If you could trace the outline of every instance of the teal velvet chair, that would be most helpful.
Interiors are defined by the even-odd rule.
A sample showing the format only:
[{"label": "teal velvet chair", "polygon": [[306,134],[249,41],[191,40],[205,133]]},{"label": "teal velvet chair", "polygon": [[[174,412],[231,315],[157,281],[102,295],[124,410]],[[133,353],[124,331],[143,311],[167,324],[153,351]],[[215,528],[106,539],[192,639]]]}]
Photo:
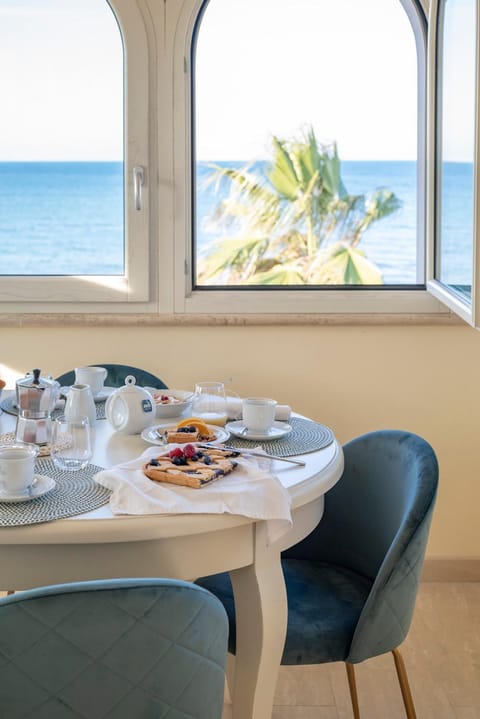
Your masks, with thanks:
[{"label": "teal velvet chair", "polygon": [[194,584],[168,579],[121,579],[58,585],[22,592],[0,599],[0,718],[17,719],[221,719],[224,694],[224,678],[227,649],[228,623],[224,608],[214,596]]},{"label": "teal velvet chair", "polygon": [[[353,665],[378,655],[392,651],[408,719],[415,719],[416,715],[403,659],[398,648],[406,636],[411,622],[437,489],[438,464],[432,447],[419,436],[404,431],[386,430],[369,433],[353,440],[344,446],[345,467],[342,479],[326,494],[324,515],[316,529],[301,542],[283,553],[282,560],[288,599],[288,627],[282,662],[286,665],[316,664],[345,661],[355,719],[361,718]],[[217,595],[227,610],[230,626],[229,651],[235,654],[235,614],[233,593],[228,574],[199,579],[198,583]]]},{"label": "teal velvet chair", "polygon": [[[142,369],[131,366],[117,364],[97,363],[93,366],[100,366],[107,369],[107,377],[104,384],[108,387],[119,387],[125,385],[125,378],[129,375],[135,376],[137,385],[144,387],[153,387],[157,389],[165,389],[167,386],[161,379],[150,373]],[[71,386],[75,381],[75,373],[73,369],[56,378],[61,386]]]}]

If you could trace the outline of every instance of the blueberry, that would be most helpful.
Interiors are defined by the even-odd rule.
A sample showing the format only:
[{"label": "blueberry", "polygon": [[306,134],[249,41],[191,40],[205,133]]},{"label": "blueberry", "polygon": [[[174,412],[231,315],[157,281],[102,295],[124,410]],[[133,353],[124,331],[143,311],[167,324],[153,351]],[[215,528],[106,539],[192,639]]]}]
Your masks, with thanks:
[{"label": "blueberry", "polygon": [[159,462],[157,459],[151,459],[149,464],[152,466],[159,466],[160,463]]},{"label": "blueberry", "polygon": [[187,459],[186,457],[181,457],[183,458],[179,458],[179,465],[187,465],[188,460]]},{"label": "blueberry", "polygon": [[178,466],[182,464],[182,462],[181,458],[177,457],[173,457],[175,458],[172,458],[172,463]]},{"label": "blueberry", "polygon": [[204,455],[203,461],[206,465],[210,465],[212,461],[210,457],[207,454],[205,457]]},{"label": "blueberry", "polygon": [[203,457],[204,455],[204,453],[203,452],[199,450],[196,454],[197,458],[198,459]]}]

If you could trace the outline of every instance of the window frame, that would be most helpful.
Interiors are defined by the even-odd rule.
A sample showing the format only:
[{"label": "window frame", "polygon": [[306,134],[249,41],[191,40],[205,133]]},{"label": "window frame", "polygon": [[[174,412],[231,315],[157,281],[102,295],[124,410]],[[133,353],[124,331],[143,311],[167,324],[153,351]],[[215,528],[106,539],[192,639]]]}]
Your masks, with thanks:
[{"label": "window frame", "polygon": [[[124,52],[124,204],[125,271],[123,275],[31,276],[0,276],[0,298],[2,312],[65,312],[77,310],[80,302],[82,311],[125,311],[133,303],[142,303],[146,310],[152,291],[152,286],[150,234],[151,197],[149,171],[150,166],[149,129],[149,42],[143,18],[137,6],[129,0],[103,0],[110,8],[122,37]],[[134,185],[133,168],[137,166],[144,167],[145,179],[142,189],[142,209],[135,212],[133,200]],[[142,305],[135,304],[137,312]]]},{"label": "window frame", "polygon": [[478,200],[478,189],[480,185],[480,144],[479,140],[480,124],[480,92],[478,86],[478,81],[480,74],[479,62],[480,48],[480,12],[477,6],[476,17],[476,84],[474,134],[474,193],[473,226],[472,265],[472,298],[469,304],[445,284],[436,278],[436,226],[439,219],[437,197],[439,190],[437,178],[439,156],[437,149],[440,141],[439,132],[440,92],[439,90],[441,65],[438,61],[438,55],[442,49],[442,40],[439,36],[441,13],[441,0],[431,0],[429,12],[428,65],[428,152],[427,196],[429,201],[428,207],[427,238],[428,257],[427,266],[427,288],[429,292],[463,320],[474,327],[480,328],[480,290],[478,283],[480,276],[480,252],[477,246],[480,239],[480,204]]},{"label": "window frame", "polygon": [[175,36],[174,59],[174,124],[179,130],[175,137],[174,152],[176,205],[175,250],[175,312],[192,314],[273,313],[331,314],[444,313],[446,308],[426,290],[425,278],[426,166],[426,66],[427,44],[426,19],[422,5],[414,0],[400,0],[410,20],[416,43],[418,67],[418,89],[417,176],[418,180],[417,239],[417,271],[422,277],[418,287],[408,289],[392,286],[384,289],[355,286],[340,289],[328,288],[297,288],[273,289],[261,287],[236,289],[194,288],[192,260],[193,185],[194,181],[193,121],[194,71],[193,64],[195,32],[205,4],[202,0],[187,0],[179,16]]}]

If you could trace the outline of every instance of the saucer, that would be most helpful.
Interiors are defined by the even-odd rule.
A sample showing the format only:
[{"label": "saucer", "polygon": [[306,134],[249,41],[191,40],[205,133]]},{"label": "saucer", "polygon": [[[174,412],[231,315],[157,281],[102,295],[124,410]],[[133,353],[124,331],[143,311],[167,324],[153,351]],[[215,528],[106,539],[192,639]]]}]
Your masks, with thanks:
[{"label": "saucer", "polygon": [[0,490],[0,503],[12,503],[27,502],[42,496],[51,491],[56,486],[56,482],[53,478],[43,475],[35,474],[31,487],[19,494],[7,494]]},{"label": "saucer", "polygon": [[[141,436],[146,442],[157,445],[165,445],[166,441],[162,435],[168,430],[173,430],[176,428],[176,424],[158,424],[156,425],[149,426],[141,432]],[[213,443],[217,442],[218,443],[223,442],[229,437],[229,432],[220,426],[207,425],[211,433],[215,435],[215,439],[209,441]]]},{"label": "saucer", "polygon": [[292,431],[292,427],[288,423],[281,421],[275,421],[272,426],[265,432],[260,432],[248,430],[242,420],[227,423],[226,428],[231,434],[237,437],[252,440],[271,440],[278,439],[288,434]]}]

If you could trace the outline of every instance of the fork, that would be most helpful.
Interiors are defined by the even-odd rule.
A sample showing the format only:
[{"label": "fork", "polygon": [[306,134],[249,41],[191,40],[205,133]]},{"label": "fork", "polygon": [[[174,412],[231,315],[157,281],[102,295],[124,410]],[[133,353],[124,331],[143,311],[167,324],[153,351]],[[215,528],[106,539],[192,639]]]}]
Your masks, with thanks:
[{"label": "fork", "polygon": [[205,443],[207,444],[198,444],[197,446],[201,448],[207,448],[228,451],[232,451],[237,453],[242,454],[264,458],[268,458],[280,461],[287,462],[299,466],[306,466],[306,463],[304,461],[281,457],[261,452],[257,452],[246,449],[239,449],[235,447],[225,445],[219,446],[220,445],[211,444]]}]

